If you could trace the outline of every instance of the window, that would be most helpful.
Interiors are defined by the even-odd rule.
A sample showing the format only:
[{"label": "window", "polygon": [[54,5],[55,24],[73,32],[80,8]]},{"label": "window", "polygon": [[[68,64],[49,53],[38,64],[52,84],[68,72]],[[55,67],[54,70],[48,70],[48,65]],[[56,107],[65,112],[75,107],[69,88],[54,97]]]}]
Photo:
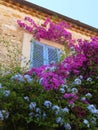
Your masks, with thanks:
[{"label": "window", "polygon": [[43,65],[46,65],[52,62],[52,61],[57,62],[59,61],[60,57],[60,51],[61,53],[60,49],[50,46],[49,46],[45,44],[43,44],[37,41],[33,41],[31,44],[31,48],[30,61],[30,68],[35,67],[39,67]]}]

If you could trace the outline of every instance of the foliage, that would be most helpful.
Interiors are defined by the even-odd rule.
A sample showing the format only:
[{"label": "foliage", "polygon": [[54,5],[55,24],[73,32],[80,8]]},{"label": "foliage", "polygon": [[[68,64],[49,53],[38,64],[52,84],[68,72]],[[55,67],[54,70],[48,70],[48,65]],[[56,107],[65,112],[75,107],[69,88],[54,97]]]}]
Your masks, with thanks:
[{"label": "foliage", "polygon": [[[7,129],[12,128],[15,130],[21,128],[27,129],[28,130],[32,125],[32,130],[33,128],[32,124],[36,124],[38,126],[43,126],[47,128],[45,129],[53,129],[57,127],[59,126],[57,125],[63,126],[67,129],[69,130],[72,128],[79,129],[84,128],[88,128],[92,129],[95,127],[97,116],[98,118],[98,111],[93,104],[90,104],[90,100],[89,100],[92,96],[93,95],[87,92],[85,94],[81,93],[81,95],[79,92],[81,81],[79,78],[76,79],[72,82],[63,84],[57,88],[54,88],[50,90],[46,90],[41,83],[39,79],[36,75],[32,75],[32,76],[26,74],[22,75],[18,73],[14,75],[13,76],[11,72],[9,75],[2,76],[0,79],[0,82],[2,82],[2,84],[0,84],[0,100],[1,104],[0,106],[1,110],[0,111],[0,119],[4,121],[5,124],[4,129]],[[78,126],[77,127],[76,121],[78,122]]]},{"label": "foliage", "polygon": [[[19,46],[18,43],[14,44],[13,45],[13,41],[12,43],[10,39],[9,42],[6,38],[2,37],[0,37],[0,45],[2,49],[1,51],[0,60],[0,75],[2,71],[4,72],[5,71],[9,71],[14,68],[15,71],[15,68],[20,69],[20,64],[21,50],[19,50]],[[3,53],[4,51],[4,55]]]},{"label": "foliage", "polygon": [[[48,18],[41,27],[36,25],[34,21],[28,17],[26,17],[25,20],[30,22],[32,26],[30,27],[26,24],[18,20],[18,24],[25,29],[31,32],[36,39],[45,38],[49,40],[53,40],[57,41],[61,43],[68,43],[68,47],[70,45],[71,55],[67,57],[60,63],[52,63],[49,65],[43,66],[39,68],[33,68],[27,72],[17,71],[17,67],[8,73],[1,73],[0,78],[0,120],[3,121],[4,126],[3,127],[4,130],[14,129],[15,130],[44,129],[48,130],[57,129],[58,127],[62,127],[67,130],[75,129],[76,130],[80,130],[84,129],[91,130],[95,130],[95,126],[97,125],[98,119],[98,101],[97,103],[98,95],[97,97],[98,85],[98,39],[94,38],[89,41],[78,40],[78,44],[73,44],[74,42],[71,37],[66,37],[69,33],[63,28],[66,27],[64,22],[56,24],[52,23]],[[58,33],[60,29],[62,33]],[[51,31],[52,35],[49,35]],[[49,27],[47,30],[47,26]]]},{"label": "foliage", "polygon": [[[27,66],[29,62],[28,60],[28,63],[26,59],[22,54],[22,50],[20,50],[20,48],[19,43],[14,43],[10,40],[8,40],[8,39],[4,37],[0,37],[0,45],[2,49],[1,51],[0,60],[0,76],[1,76],[3,72],[3,74],[10,73],[11,70],[12,73],[25,71],[27,70]],[[24,62],[26,66],[22,67],[21,66],[21,62]]]}]

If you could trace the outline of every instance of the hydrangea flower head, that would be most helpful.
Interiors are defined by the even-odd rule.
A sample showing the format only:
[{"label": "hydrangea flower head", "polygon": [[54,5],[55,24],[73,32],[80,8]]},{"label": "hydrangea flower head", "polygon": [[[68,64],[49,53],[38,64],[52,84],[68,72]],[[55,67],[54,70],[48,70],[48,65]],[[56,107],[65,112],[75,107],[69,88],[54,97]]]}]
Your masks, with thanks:
[{"label": "hydrangea flower head", "polygon": [[50,101],[46,100],[44,103],[44,105],[46,108],[50,108],[52,104]]},{"label": "hydrangea flower head", "polygon": [[35,109],[36,105],[36,102],[31,102],[29,105],[30,110]]},{"label": "hydrangea flower head", "polygon": [[64,127],[68,130],[71,130],[71,125],[69,123],[65,123]]}]

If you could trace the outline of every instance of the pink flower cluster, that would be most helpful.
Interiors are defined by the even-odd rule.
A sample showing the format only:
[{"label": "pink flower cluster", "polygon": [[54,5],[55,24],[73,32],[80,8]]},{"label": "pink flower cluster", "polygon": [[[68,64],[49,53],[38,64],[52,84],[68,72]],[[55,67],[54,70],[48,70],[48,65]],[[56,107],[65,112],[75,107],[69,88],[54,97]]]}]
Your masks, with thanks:
[{"label": "pink flower cluster", "polygon": [[40,40],[40,38],[47,39],[53,41],[60,42],[58,43],[62,43],[66,42],[64,43],[71,41],[72,37],[71,33],[66,30],[66,28],[69,28],[69,24],[68,26],[64,21],[56,23],[51,22],[51,21],[48,17],[42,25],[37,25],[34,21],[34,20],[29,17],[25,17],[24,20],[25,21],[17,20],[18,25],[27,31],[31,33],[32,33],[33,37],[34,37],[38,40]]},{"label": "pink flower cluster", "polygon": [[[56,63],[55,65],[50,65],[44,66],[37,68],[33,68],[27,73],[30,75],[34,74],[37,75],[38,79],[39,78],[41,85],[43,85],[46,90],[57,89],[63,84],[64,84],[64,80],[65,74],[67,77],[66,71],[62,72],[63,68],[60,72],[59,69],[60,65],[59,67]],[[54,68],[55,66],[55,70]]]},{"label": "pink flower cluster", "polygon": [[67,71],[71,73],[72,74],[79,75],[80,73],[80,68],[82,68],[83,64],[86,60],[85,56],[82,54],[78,54],[76,55],[75,55],[65,58],[62,64],[66,64],[67,66]]},{"label": "pink flower cluster", "polygon": [[57,90],[58,88],[59,86],[60,88],[60,84],[61,86],[64,82],[61,77],[56,74],[52,72],[47,72],[44,74],[43,75],[41,79],[42,79],[41,82],[42,86],[43,85],[46,90],[51,90],[52,89]]},{"label": "pink flower cluster", "polygon": [[65,99],[67,99],[69,104],[73,104],[77,99],[78,101],[78,96],[72,93],[65,93],[64,96]]},{"label": "pink flower cluster", "polygon": [[64,67],[60,62],[59,64],[55,64],[43,66],[38,68],[33,68],[27,73],[30,75],[35,74],[40,80],[41,78],[41,83],[44,87],[46,90],[57,89],[63,84],[65,83],[65,78],[68,77],[68,73],[69,74],[66,69],[66,67]]},{"label": "pink flower cluster", "polygon": [[63,62],[63,64],[67,64],[67,68],[70,73],[70,74],[74,75],[72,74],[77,75],[83,75],[86,79],[88,76],[92,76],[97,74],[98,70],[98,38],[93,38],[89,41],[85,40],[85,41],[80,40],[82,39],[78,40],[78,44],[76,45],[72,44],[74,45],[71,45],[71,47],[74,47],[76,53],[75,54],[70,56],[66,58],[65,59]]}]

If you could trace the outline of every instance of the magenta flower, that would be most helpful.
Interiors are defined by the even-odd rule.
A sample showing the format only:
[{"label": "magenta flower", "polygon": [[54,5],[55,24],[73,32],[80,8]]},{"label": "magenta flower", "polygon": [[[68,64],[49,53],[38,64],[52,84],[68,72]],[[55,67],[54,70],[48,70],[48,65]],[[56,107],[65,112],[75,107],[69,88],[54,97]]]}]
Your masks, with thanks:
[{"label": "magenta flower", "polygon": [[61,77],[60,77],[56,74],[52,72],[48,72],[44,73],[42,77],[43,79],[41,84],[43,85],[46,90],[57,89],[59,88],[57,87],[60,87],[64,82]]},{"label": "magenta flower", "polygon": [[73,93],[65,93],[64,96],[65,99],[67,99],[69,104],[74,104],[74,102],[78,100],[78,96]]},{"label": "magenta flower", "polygon": [[71,27],[64,22],[64,21],[57,23],[55,23],[51,22],[50,18],[47,18],[44,23],[40,24],[42,25],[37,25],[34,21],[34,20],[29,17],[25,17],[24,20],[25,21],[17,20],[18,25],[27,31],[31,33],[32,33],[33,37],[34,37],[38,40],[40,40],[40,38],[46,39],[48,40],[55,41],[61,43],[66,42],[64,41],[68,42],[69,40],[69,43],[72,38],[71,33],[66,30],[66,28],[70,28]]}]

